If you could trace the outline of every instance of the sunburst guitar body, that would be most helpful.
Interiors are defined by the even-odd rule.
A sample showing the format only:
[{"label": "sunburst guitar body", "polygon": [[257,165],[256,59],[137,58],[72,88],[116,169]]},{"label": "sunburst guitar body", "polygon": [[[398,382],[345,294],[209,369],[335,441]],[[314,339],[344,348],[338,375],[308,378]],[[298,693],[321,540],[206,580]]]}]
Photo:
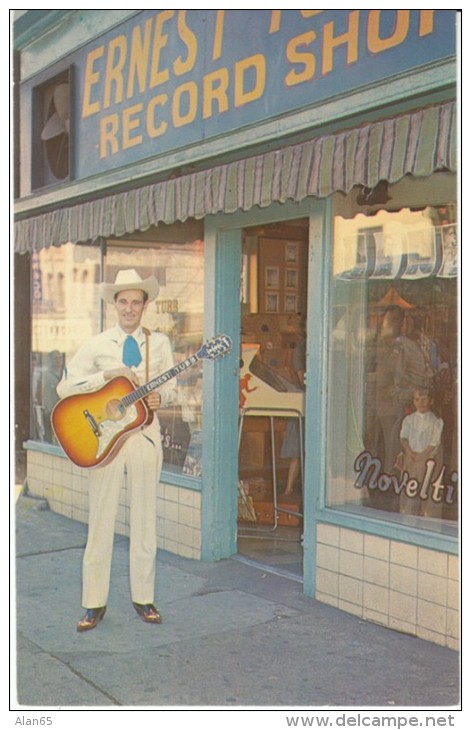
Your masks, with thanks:
[{"label": "sunburst guitar body", "polygon": [[215,359],[224,355],[232,349],[232,340],[226,335],[219,335],[206,343],[194,354],[148,383],[136,388],[128,378],[121,376],[114,378],[96,391],[67,396],[56,404],[51,415],[51,423],[57,440],[70,460],[77,466],[84,468],[93,468],[107,463],[112,459],[123,442],[134,432],[151,421],[153,417],[143,399],[152,391],[203,359]]}]

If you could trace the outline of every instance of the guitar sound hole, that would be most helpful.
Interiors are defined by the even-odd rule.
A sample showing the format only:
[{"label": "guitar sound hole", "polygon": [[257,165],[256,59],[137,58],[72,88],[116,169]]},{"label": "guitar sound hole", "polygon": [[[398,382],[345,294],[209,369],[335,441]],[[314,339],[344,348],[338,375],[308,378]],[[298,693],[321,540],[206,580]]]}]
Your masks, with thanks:
[{"label": "guitar sound hole", "polygon": [[106,406],[106,414],[108,419],[116,421],[121,419],[125,413],[125,409],[120,400],[116,399],[108,402]]}]

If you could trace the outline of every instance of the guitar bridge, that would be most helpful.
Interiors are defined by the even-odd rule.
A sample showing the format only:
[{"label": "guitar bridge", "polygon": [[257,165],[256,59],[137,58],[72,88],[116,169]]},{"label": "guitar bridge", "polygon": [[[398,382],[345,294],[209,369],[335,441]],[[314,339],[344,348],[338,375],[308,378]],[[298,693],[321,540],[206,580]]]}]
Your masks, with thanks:
[{"label": "guitar bridge", "polygon": [[88,422],[95,436],[98,438],[100,437],[100,434],[98,426],[94,418],[87,409],[83,411],[84,415]]}]

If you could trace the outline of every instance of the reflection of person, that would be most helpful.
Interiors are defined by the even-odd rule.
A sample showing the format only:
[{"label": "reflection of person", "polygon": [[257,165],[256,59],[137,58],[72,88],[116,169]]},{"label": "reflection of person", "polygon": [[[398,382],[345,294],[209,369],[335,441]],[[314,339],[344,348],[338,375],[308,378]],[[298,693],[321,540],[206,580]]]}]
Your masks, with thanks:
[{"label": "reflection of person", "polygon": [[[437,460],[440,449],[441,438],[443,429],[443,420],[435,415],[432,411],[433,400],[431,390],[427,388],[418,388],[414,391],[413,402],[416,410],[404,418],[401,428],[400,435],[402,451],[398,458],[397,466],[402,473],[407,472],[410,478],[416,479],[420,483],[425,477],[427,460],[433,458]],[[401,494],[401,511],[410,513],[418,514],[421,506],[420,500],[417,496],[413,499]]]},{"label": "reflection of person", "polygon": [[416,387],[429,385],[432,375],[432,371],[419,345],[408,337],[400,335],[404,318],[404,309],[394,304],[387,308],[383,318],[377,354],[376,383],[376,415],[383,440],[383,470],[388,473],[392,471],[397,454],[400,449],[399,434],[400,425],[407,406],[411,403],[414,390]]},{"label": "reflection of person", "polygon": [[[288,496],[292,494],[297,477],[299,476],[301,464],[301,448],[303,448],[300,438],[300,424],[299,419],[293,418],[288,420],[288,422],[282,444],[280,454],[281,459],[290,459],[286,486],[283,495]],[[300,335],[304,338],[298,344],[293,352],[293,356],[292,365],[300,385],[304,389],[304,379],[306,367],[306,332],[305,328],[306,322],[303,317],[299,323]]]},{"label": "reflection of person", "polygon": [[[151,623],[161,623],[160,613],[154,606],[154,591],[156,548],[156,511],[157,489],[162,463],[162,447],[159,423],[155,413],[158,408],[170,404],[175,396],[171,380],[146,397],[147,406],[154,414],[153,420],[128,437],[111,462],[89,471],[89,533],[83,563],[83,581],[82,604],[88,610],[77,625],[78,632],[94,628],[105,614],[109,589],[114,530],[121,487],[126,477],[130,502],[130,584],[133,606],[144,621]],[[116,376],[125,375],[137,385],[148,381],[174,366],[169,338],[161,333],[147,331],[140,324],[149,300],[156,299],[159,286],[155,277],[142,280],[134,269],[118,272],[115,284],[100,284],[100,294],[104,300],[115,305],[117,325],[94,337],[82,346],[71,360],[57,389],[60,397],[95,390]]]}]

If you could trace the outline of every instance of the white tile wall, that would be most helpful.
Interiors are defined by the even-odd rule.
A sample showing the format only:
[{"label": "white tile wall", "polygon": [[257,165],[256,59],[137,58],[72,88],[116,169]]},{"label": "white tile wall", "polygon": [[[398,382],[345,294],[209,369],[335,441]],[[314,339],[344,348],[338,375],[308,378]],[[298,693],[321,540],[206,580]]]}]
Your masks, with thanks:
[{"label": "white tile wall", "polygon": [[[454,649],[459,649],[460,615],[459,566],[458,557],[326,524],[319,524],[317,534],[317,579],[316,596],[318,600],[364,618]],[[53,511],[82,522],[88,522],[87,472],[76,467],[63,458],[29,450],[28,455],[28,490],[33,496],[45,498]],[[162,483],[158,485],[158,506],[156,527],[159,547],[185,557],[201,559],[201,493]],[[126,489],[122,489],[116,529],[119,534],[127,535],[129,520]]]},{"label": "white tile wall", "polygon": [[316,596],[318,600],[369,620],[419,637],[456,650],[459,646],[460,613],[459,566],[458,557],[331,525],[319,524],[317,532],[317,577]]},{"label": "white tile wall", "polygon": [[[27,481],[29,493],[34,496],[46,499],[52,511],[84,523],[88,522],[88,494],[86,470],[76,467],[64,458],[34,451],[27,451]],[[188,558],[200,559],[201,551],[201,496],[199,492],[161,483],[158,486],[158,506],[156,527],[158,542],[158,547]],[[127,490],[124,486],[121,493],[116,525],[116,533],[129,536],[129,511]]]}]

